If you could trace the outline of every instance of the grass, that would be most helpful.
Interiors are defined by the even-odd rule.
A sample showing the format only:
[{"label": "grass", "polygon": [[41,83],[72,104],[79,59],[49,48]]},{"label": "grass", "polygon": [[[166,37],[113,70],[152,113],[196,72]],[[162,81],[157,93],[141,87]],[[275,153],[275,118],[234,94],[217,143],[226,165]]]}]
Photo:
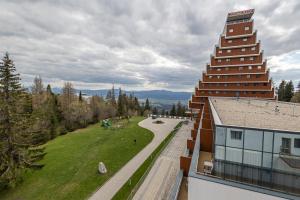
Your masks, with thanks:
[{"label": "grass", "polygon": [[[45,164],[44,168],[38,171],[28,170],[23,174],[23,182],[19,184],[16,188],[0,192],[0,199],[23,200],[48,199],[62,200],[63,199],[70,199],[74,200],[85,199],[90,195],[132,158],[152,140],[154,135],[151,131],[141,128],[136,124],[144,118],[140,117],[133,117],[130,121],[124,128],[116,129],[107,129],[103,128],[98,124],[92,125],[86,128],[75,131],[59,137],[49,142],[45,145],[47,154],[41,162]],[[100,175],[98,172],[98,165],[99,161],[103,161],[108,170],[108,174]],[[134,146],[134,139],[138,141]]]},{"label": "grass", "polygon": [[182,122],[179,122],[172,132],[164,139],[161,143],[151,154],[135,172],[130,178],[115,195],[112,200],[117,200],[132,199],[134,194],[138,189],[141,184],[155,162],[155,161],[161,153],[169,143],[174,136],[178,130],[182,125]]}]

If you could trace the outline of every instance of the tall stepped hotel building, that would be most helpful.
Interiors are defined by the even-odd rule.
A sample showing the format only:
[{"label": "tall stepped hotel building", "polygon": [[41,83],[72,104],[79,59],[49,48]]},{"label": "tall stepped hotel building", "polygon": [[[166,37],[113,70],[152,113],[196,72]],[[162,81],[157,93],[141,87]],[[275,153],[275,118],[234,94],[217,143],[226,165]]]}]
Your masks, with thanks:
[{"label": "tall stepped hotel building", "polygon": [[254,21],[252,17],[254,9],[241,11],[229,13],[226,20],[224,30],[220,37],[219,42],[215,47],[205,71],[189,103],[189,107],[194,123],[193,130],[191,130],[191,138],[187,140],[187,155],[180,157],[180,167],[188,182],[188,199],[248,199],[300,199],[300,105],[276,101],[274,88],[270,79],[266,60],[264,60],[260,42],[257,38],[257,32],[254,28]]}]

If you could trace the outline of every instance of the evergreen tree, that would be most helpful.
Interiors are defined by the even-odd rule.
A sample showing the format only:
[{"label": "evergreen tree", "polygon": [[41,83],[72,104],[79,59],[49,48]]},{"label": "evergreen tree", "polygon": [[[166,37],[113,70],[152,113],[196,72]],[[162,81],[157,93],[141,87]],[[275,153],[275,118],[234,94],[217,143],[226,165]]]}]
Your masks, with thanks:
[{"label": "evergreen tree", "polygon": [[118,116],[123,116],[125,112],[124,111],[124,101],[123,94],[121,88],[119,89],[118,104]]},{"label": "evergreen tree", "polygon": [[165,109],[162,109],[161,111],[161,115],[165,116],[164,115],[166,114]]},{"label": "evergreen tree", "polygon": [[290,102],[292,97],[293,97],[294,93],[294,86],[292,81],[291,80],[286,84],[285,88],[284,99],[284,101]]},{"label": "evergreen tree", "polygon": [[176,107],[174,103],[170,112],[171,117],[172,116],[176,116]]},{"label": "evergreen tree", "polygon": [[30,123],[29,118],[30,113],[28,113],[31,104],[30,99],[21,86],[20,81],[20,77],[18,73],[16,73],[16,69],[13,62],[9,57],[8,53],[6,53],[0,65],[0,137],[0,184],[2,187],[6,185],[14,186],[16,183],[22,168],[40,166],[42,165],[35,165],[33,162],[41,157],[45,154],[34,155],[30,152],[31,134],[28,128]]},{"label": "evergreen tree", "polygon": [[134,97],[134,108],[137,112],[137,114],[141,114],[141,108],[137,97]]},{"label": "evergreen tree", "polygon": [[79,102],[82,102],[83,101],[82,96],[82,92],[80,90],[79,97]]},{"label": "evergreen tree", "polygon": [[176,113],[177,116],[183,116],[182,106],[180,100],[177,104],[177,108]]},{"label": "evergreen tree", "polygon": [[117,104],[115,96],[115,93],[114,84],[111,91],[111,103],[115,108],[117,105]]},{"label": "evergreen tree", "polygon": [[149,99],[147,97],[144,109],[147,110],[151,110]]},{"label": "evergreen tree", "polygon": [[157,115],[158,113],[157,107],[154,107],[152,111],[152,114]]},{"label": "evergreen tree", "polygon": [[284,101],[285,97],[285,88],[286,84],[285,80],[282,80],[282,81],[279,86],[278,91],[278,100],[280,101]]}]

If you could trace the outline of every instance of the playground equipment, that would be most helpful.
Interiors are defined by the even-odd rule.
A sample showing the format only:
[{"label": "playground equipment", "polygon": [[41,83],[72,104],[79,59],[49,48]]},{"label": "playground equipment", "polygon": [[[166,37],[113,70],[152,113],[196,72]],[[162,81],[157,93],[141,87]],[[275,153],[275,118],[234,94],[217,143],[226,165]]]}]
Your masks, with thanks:
[{"label": "playground equipment", "polygon": [[112,123],[110,119],[105,119],[101,121],[101,126],[105,128],[108,128],[112,126]]}]

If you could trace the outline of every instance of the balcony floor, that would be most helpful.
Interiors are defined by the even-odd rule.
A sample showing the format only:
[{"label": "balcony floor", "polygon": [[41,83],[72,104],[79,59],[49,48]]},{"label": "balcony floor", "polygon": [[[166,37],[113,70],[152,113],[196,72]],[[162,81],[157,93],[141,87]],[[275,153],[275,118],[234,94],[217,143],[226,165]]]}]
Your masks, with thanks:
[{"label": "balcony floor", "polygon": [[203,173],[204,163],[204,161],[211,161],[212,159],[212,153],[210,152],[200,151],[198,161],[197,172]]}]

